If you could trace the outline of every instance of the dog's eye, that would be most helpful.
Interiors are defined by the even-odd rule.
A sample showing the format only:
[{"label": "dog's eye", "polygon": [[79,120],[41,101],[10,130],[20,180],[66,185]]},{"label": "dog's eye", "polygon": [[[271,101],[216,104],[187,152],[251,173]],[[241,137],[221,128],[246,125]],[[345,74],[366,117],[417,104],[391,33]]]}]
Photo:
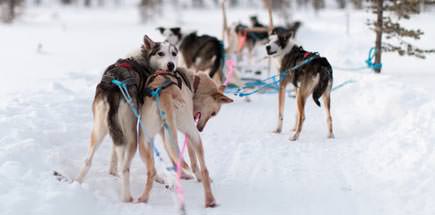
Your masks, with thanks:
[{"label": "dog's eye", "polygon": [[158,52],[158,54],[157,52],[158,56],[162,57],[166,55],[165,54],[164,52]]},{"label": "dog's eye", "polygon": [[176,57],[177,55],[177,53],[176,52],[172,52],[172,56]]}]

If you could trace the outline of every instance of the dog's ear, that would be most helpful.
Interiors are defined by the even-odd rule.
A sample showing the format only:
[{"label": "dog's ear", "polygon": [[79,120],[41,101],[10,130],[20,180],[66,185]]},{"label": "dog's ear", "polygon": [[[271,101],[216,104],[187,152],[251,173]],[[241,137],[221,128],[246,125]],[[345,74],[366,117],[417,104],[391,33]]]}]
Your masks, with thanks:
[{"label": "dog's ear", "polygon": [[224,103],[222,104],[231,103],[234,101],[232,99],[226,96],[222,93],[220,92],[216,92],[213,96],[219,103]]},{"label": "dog's ear", "polygon": [[181,28],[179,27],[175,27],[170,29],[175,35],[179,35],[181,32]]},{"label": "dog's ear", "polygon": [[293,32],[289,30],[282,32],[282,36],[288,40],[288,39],[293,37]]},{"label": "dog's ear", "polygon": [[278,39],[284,44],[286,44],[289,39],[292,38],[292,32],[290,31],[277,31]]},{"label": "dog's ear", "polygon": [[156,28],[162,35],[164,33],[165,29],[164,27],[158,27]]},{"label": "dog's ear", "polygon": [[144,48],[147,49],[151,49],[155,46],[155,42],[150,38],[146,35],[144,37]]}]

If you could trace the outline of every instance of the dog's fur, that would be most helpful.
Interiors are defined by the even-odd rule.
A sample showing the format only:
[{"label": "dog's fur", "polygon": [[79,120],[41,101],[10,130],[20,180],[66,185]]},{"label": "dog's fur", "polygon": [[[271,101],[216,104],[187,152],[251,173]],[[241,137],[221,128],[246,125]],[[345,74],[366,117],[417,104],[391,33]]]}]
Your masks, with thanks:
[{"label": "dog's fur", "polygon": [[[247,49],[248,53],[248,58],[250,63],[252,62],[253,54],[255,47],[259,46],[266,44],[268,40],[268,36],[269,36],[267,32],[248,32],[249,27],[241,23],[237,23],[230,26],[227,33],[228,37],[228,49],[230,53],[235,53],[239,55],[239,58],[242,58],[242,54],[243,50]],[[298,30],[301,25],[301,21],[296,21],[285,26],[277,26],[273,28],[271,35],[278,33],[291,32],[294,38]],[[266,27],[260,23],[255,18],[255,22],[253,23],[253,27]],[[239,45],[240,41],[239,37],[243,37],[246,36],[245,44],[240,44]]]},{"label": "dog's fur", "polygon": [[95,97],[93,103],[93,124],[87,157],[83,166],[80,171],[80,175],[75,179],[79,182],[82,182],[90,167],[96,150],[106,135],[110,134],[114,144],[114,150],[112,151],[111,174],[116,174],[117,170],[118,159],[120,160],[122,171],[121,177],[122,181],[121,192],[122,200],[128,202],[133,200],[130,193],[129,186],[129,170],[131,161],[136,151],[137,145],[136,118],[122,94],[117,86],[112,83],[113,78],[120,81],[127,81],[128,91],[136,107],[141,107],[144,101],[144,90],[146,79],[156,70],[164,70],[173,71],[176,67],[176,63],[177,51],[176,47],[168,43],[154,43],[148,36],[144,36],[144,44],[140,51],[124,60],[120,60],[106,69],[103,75],[101,82],[97,85]]},{"label": "dog's fur", "polygon": [[[219,87],[206,73],[195,73],[184,70],[180,71],[185,74],[186,79],[184,84],[192,86],[191,88],[185,87],[178,88],[173,84],[160,94],[160,110],[165,112],[166,122],[169,128],[167,133],[172,141],[164,143],[169,145],[165,147],[173,161],[178,161],[178,156],[177,129],[189,137],[188,151],[191,163],[191,167],[198,180],[202,180],[205,194],[205,207],[214,207],[216,204],[210,185],[210,179],[204,157],[204,151],[199,132],[203,130],[209,119],[218,113],[222,104],[229,103],[233,101],[223,94],[223,86]],[[164,121],[160,118],[157,105],[154,98],[146,98],[142,111],[143,124],[149,131],[147,139],[151,138],[157,134],[162,128]],[[153,152],[150,144],[146,144],[139,142],[139,151],[142,159],[146,164],[148,173],[144,191],[138,201],[147,202],[149,197],[156,171],[154,167]],[[184,104],[181,108],[175,109],[173,96],[170,94],[179,94],[170,91],[179,91],[184,102]],[[156,89],[166,78],[156,78],[149,86]],[[200,116],[197,125],[195,126],[194,116]],[[199,160],[200,172],[197,164]],[[140,140],[145,140],[142,136]]]},{"label": "dog's fur", "polygon": [[191,33],[183,32],[180,27],[171,28],[157,27],[158,31],[165,37],[167,41],[175,45],[179,48],[181,54],[179,58],[179,66],[194,70],[197,72],[205,72],[220,85],[223,81],[224,76],[223,72],[225,51],[222,43],[215,37],[207,35],[199,35],[195,32],[189,32]]},{"label": "dog's fur", "polygon": [[288,70],[291,68],[303,62],[308,52],[304,51],[302,47],[297,46],[293,40],[290,32],[281,32],[271,36],[266,48],[268,55],[273,56],[281,66],[280,71],[281,78],[280,79],[278,119],[278,124],[275,132],[279,133],[282,129],[283,115],[285,100],[285,90],[288,83],[292,82],[297,89],[296,93],[297,115],[293,134],[290,140],[297,140],[301,131],[303,122],[305,118],[304,109],[307,97],[311,95],[318,106],[320,106],[319,98],[322,97],[327,115],[328,135],[329,139],[334,137],[332,125],[332,120],[330,108],[330,97],[333,80],[332,69],[327,59],[323,57],[318,57],[295,70]]}]

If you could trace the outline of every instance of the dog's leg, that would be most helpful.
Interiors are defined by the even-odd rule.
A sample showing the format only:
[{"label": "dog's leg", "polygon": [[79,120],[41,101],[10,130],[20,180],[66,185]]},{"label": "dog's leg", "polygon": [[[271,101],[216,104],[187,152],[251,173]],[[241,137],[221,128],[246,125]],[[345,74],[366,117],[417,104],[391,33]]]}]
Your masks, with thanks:
[{"label": "dog's leg", "polygon": [[116,144],[115,149],[118,159],[120,159],[121,163],[121,195],[122,201],[127,202],[131,202],[134,200],[133,199],[130,192],[129,185],[129,174],[131,162],[136,150],[136,138],[134,138],[134,142],[124,143],[122,145]]},{"label": "dog's leg", "polygon": [[296,97],[297,109],[297,116],[296,120],[297,124],[296,125],[296,129],[293,135],[290,139],[292,141],[293,141],[297,140],[300,134],[305,116],[304,113],[304,109],[306,100],[306,96],[303,93],[301,89],[302,88],[298,88]]},{"label": "dog's leg", "polygon": [[211,181],[209,175],[208,169],[207,169],[204,157],[204,151],[200,136],[198,132],[199,131],[192,130],[188,136],[190,137],[193,148],[194,147],[196,155],[197,155],[201,170],[201,174],[203,186],[205,194],[205,207],[216,207],[217,205],[213,194],[211,188]]},{"label": "dog's leg", "polygon": [[112,146],[111,155],[111,160],[109,170],[109,174],[114,176],[118,176],[118,160],[116,155],[115,146]]},{"label": "dog's leg", "polygon": [[75,179],[80,183],[82,183],[84,178],[88,172],[90,168],[92,163],[93,157],[98,147],[101,143],[108,132],[108,129],[105,118],[106,114],[104,112],[103,108],[96,108],[96,104],[94,102],[94,107],[95,113],[94,115],[93,126],[91,134],[87,157],[80,171],[80,172],[79,176]]},{"label": "dog's leg", "polygon": [[177,134],[177,127],[176,127],[174,111],[175,111],[173,106],[172,99],[170,96],[171,95],[163,94],[161,96],[161,104],[162,112],[163,110],[166,114],[166,118],[167,128],[166,130],[168,135],[169,142],[167,147],[166,148],[169,154],[170,159],[173,163],[179,160],[179,155],[178,141]]},{"label": "dog's leg", "polygon": [[[169,152],[170,149],[171,151],[170,144],[167,142],[165,134],[165,130],[163,127],[160,132],[161,138],[166,151]],[[185,180],[189,180],[193,179],[193,177],[183,171],[182,170],[181,178]],[[189,169],[189,166],[183,158],[182,160],[182,165],[183,169]],[[157,176],[155,181],[159,183],[163,181],[160,176]],[[173,166],[176,166],[177,161],[173,160],[171,156],[171,162]],[[179,153],[179,151],[176,152]]]},{"label": "dog's leg", "polygon": [[286,80],[284,80],[280,82],[279,92],[278,109],[278,120],[277,127],[274,131],[275,133],[279,133],[282,131],[283,119],[283,115],[285,103],[285,100],[286,88],[288,81]]},{"label": "dog's leg", "polygon": [[[154,179],[156,176],[155,164],[154,161],[152,148],[150,146],[151,143],[144,143],[143,139],[140,135],[139,148],[139,153],[142,160],[146,165],[147,169],[147,178],[144,191],[140,197],[139,196],[138,202],[142,202],[147,203],[149,199],[150,191],[151,191]],[[158,182],[163,184],[164,182],[162,178],[161,181],[162,182]]]},{"label": "dog's leg", "polygon": [[330,91],[326,91],[323,95],[323,101],[325,108],[327,116],[328,134],[328,138],[334,138],[333,130],[332,119],[330,108]]},{"label": "dog's leg", "polygon": [[198,166],[197,161],[198,163],[197,157],[195,153],[194,149],[192,145],[192,141],[190,141],[187,147],[188,147],[188,153],[191,165],[191,168],[198,182],[201,182],[201,175]]}]

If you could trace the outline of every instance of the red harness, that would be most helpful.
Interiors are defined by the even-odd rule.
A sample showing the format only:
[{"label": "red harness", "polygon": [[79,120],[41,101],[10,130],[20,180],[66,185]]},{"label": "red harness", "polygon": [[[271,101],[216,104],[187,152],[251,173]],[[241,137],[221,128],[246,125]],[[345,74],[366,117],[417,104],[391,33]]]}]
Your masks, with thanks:
[{"label": "red harness", "polygon": [[125,62],[121,63],[120,63],[116,65],[116,66],[127,69],[127,70],[131,70],[132,68],[132,67],[129,63]]},{"label": "red harness", "polygon": [[312,54],[312,52],[309,52],[305,51],[304,54],[304,58],[306,58]]}]

